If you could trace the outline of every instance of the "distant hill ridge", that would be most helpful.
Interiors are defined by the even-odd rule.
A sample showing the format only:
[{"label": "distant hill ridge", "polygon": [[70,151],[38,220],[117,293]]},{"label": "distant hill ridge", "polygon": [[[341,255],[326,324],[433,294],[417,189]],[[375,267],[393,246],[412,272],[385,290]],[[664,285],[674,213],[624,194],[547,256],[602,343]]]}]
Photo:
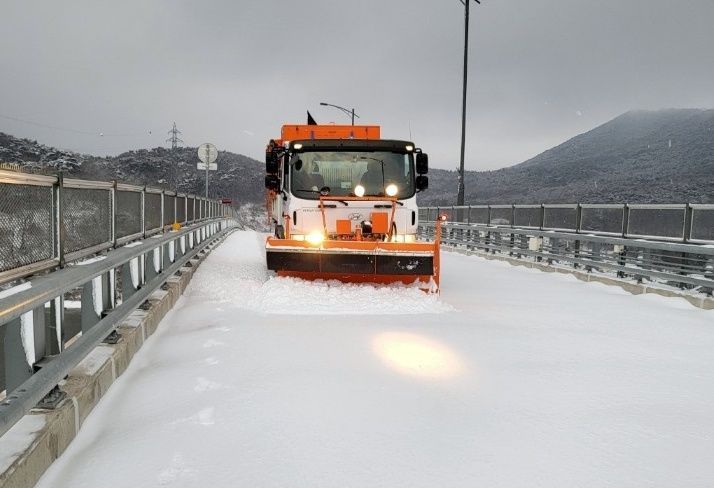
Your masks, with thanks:
[{"label": "distant hill ridge", "polygon": [[[583,202],[605,203],[613,202],[648,203],[679,202],[714,203],[714,110],[686,109],[670,109],[657,111],[634,111],[628,112],[590,131],[575,137],[518,165],[493,171],[466,173],[466,200],[471,203],[528,203]],[[433,170],[431,174],[429,194],[423,194],[422,203],[452,204],[456,198],[456,171]]]},{"label": "distant hill ridge", "polygon": [[[113,157],[97,157],[60,150],[42,145],[33,140],[16,138],[0,132],[0,163],[15,163],[34,169],[43,169],[47,172],[64,171],[74,177],[95,180],[113,180],[203,195],[205,191],[205,172],[197,170],[196,148],[184,147],[173,150],[164,148],[144,149],[126,152]],[[219,151],[220,172],[211,171],[209,189],[211,196],[232,198],[238,202],[251,203],[264,201],[263,176],[263,163],[248,157],[227,151]]]},{"label": "distant hill ridge", "polygon": [[[586,203],[669,203],[673,202],[714,203],[714,110],[690,109],[670,109],[655,111],[631,111],[517,165],[493,171],[466,172],[466,201],[471,204],[494,203]],[[204,192],[204,174],[196,169],[196,148],[180,148],[174,151],[164,148],[130,151],[114,157],[102,158],[60,150],[0,133],[0,161],[69,172],[76,177],[144,184],[200,194]],[[237,201],[259,203],[264,200],[263,179],[263,163],[243,155],[221,150],[219,157],[220,172],[211,174],[211,195],[233,198]],[[421,205],[453,205],[456,199],[457,175],[455,171],[432,169],[430,173],[430,189],[419,196]]]}]

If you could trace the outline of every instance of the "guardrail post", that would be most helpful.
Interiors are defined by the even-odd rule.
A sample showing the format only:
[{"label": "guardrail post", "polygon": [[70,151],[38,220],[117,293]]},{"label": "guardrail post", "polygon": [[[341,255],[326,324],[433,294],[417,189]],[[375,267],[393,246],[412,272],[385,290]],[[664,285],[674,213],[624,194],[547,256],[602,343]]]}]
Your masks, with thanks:
[{"label": "guardrail post", "polygon": [[[487,253],[491,251],[490,246],[489,246],[491,242],[491,232],[489,231],[485,233],[485,242],[486,246],[483,250]],[[492,210],[490,205],[487,205],[487,213],[486,224],[488,229],[491,225],[492,215]]]},{"label": "guardrail post", "polygon": [[170,250],[171,244],[171,240],[161,246],[162,250],[162,254],[161,271],[170,267],[171,261]]},{"label": "guardrail post", "polygon": [[142,239],[146,239],[146,187],[145,185],[141,192],[141,212],[142,232]]},{"label": "guardrail post", "polygon": [[50,301],[49,313],[46,318],[45,337],[45,356],[53,356],[59,354],[64,348],[64,336],[63,332],[64,312],[64,296],[59,296]]},{"label": "guardrail post", "polygon": [[165,192],[163,189],[160,193],[161,197],[161,207],[160,226],[163,234],[165,231],[164,223],[165,209]]},{"label": "guardrail post", "polygon": [[543,203],[542,204],[540,205],[539,224],[539,230],[543,231],[544,227],[545,207]]},{"label": "guardrail post", "polygon": [[[576,235],[581,233],[582,221],[582,206],[579,202],[576,206],[575,231]],[[581,241],[576,238],[574,242],[574,247],[573,254],[575,259],[580,259],[580,253]],[[579,263],[573,261],[573,268],[579,268]]]},{"label": "guardrail post", "polygon": [[[689,203],[687,203],[685,209],[684,223],[683,232],[683,242],[688,243],[691,237],[692,224],[693,216],[693,209]],[[684,252],[680,253],[681,257],[680,268],[681,269],[680,274],[685,275],[687,274],[686,270],[689,266],[688,254]],[[679,284],[680,289],[685,289],[686,287],[683,282]]]},{"label": "guardrail post", "polygon": [[65,266],[65,244],[64,207],[64,194],[63,190],[64,182],[64,177],[63,172],[59,172],[56,187],[56,200],[55,224],[56,226],[55,233],[57,240],[57,252],[59,267],[62,268]]},{"label": "guardrail post", "polygon": [[113,295],[111,292],[111,285],[113,281],[111,276],[112,272],[110,271],[101,275],[101,301],[103,310],[108,310],[114,307],[113,299]]},{"label": "guardrail post", "polygon": [[145,264],[145,269],[144,273],[145,279],[145,283],[151,282],[151,280],[157,276],[160,271],[156,269],[158,264],[160,269],[161,260],[160,259],[161,255],[160,246],[153,249],[146,253],[144,258]]},{"label": "guardrail post", "polygon": [[81,293],[81,329],[83,333],[88,331],[101,319],[96,304],[103,303],[102,288],[102,276],[93,279],[84,284]]},{"label": "guardrail post", "polygon": [[473,231],[471,228],[471,204],[466,209],[466,222],[469,227],[465,234],[466,234],[465,239],[465,246],[467,251],[473,249],[472,243],[473,239]]},{"label": "guardrail post", "polygon": [[28,362],[28,355],[23,344],[22,337],[23,320],[28,320],[28,316],[33,312],[28,312],[21,317],[3,325],[0,329],[0,335],[3,339],[4,346],[5,372],[5,389],[9,394],[33,375],[33,368]]},{"label": "guardrail post", "polygon": [[117,248],[117,238],[116,234],[117,222],[117,181],[113,179],[112,183],[111,196],[112,213],[111,226],[112,248]]},{"label": "guardrail post", "polygon": [[[141,287],[141,282],[139,274],[138,257],[137,259],[137,266],[134,267],[135,273],[132,273],[131,261],[126,262],[122,266],[121,274],[122,278],[122,300],[125,301]],[[136,281],[138,286],[134,287],[134,281]]]},{"label": "guardrail post", "polygon": [[[511,232],[509,239],[509,256],[513,256],[513,250],[515,246],[515,234]],[[511,204],[511,212],[510,227],[513,229],[515,226],[515,204]]]},{"label": "guardrail post", "polygon": [[690,241],[693,221],[693,209],[691,204],[687,203],[685,210],[685,217],[683,235],[683,242],[687,243]]}]

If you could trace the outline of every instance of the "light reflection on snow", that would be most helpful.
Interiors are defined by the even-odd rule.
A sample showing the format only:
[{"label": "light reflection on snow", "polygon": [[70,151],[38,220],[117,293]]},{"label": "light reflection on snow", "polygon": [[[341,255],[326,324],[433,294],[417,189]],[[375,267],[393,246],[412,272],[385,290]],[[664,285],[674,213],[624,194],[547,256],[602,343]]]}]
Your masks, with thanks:
[{"label": "light reflection on snow", "polygon": [[460,358],[446,346],[436,341],[417,334],[401,332],[386,332],[377,335],[373,340],[372,344],[375,354],[388,366],[406,375],[435,379],[442,379],[454,377],[461,373],[463,368]]}]

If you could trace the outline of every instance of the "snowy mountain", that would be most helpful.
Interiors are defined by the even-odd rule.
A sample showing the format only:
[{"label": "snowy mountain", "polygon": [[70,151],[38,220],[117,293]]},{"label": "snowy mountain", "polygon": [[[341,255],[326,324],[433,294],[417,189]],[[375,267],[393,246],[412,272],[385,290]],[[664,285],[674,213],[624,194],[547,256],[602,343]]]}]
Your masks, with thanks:
[{"label": "snowy mountain", "polygon": [[58,171],[77,171],[85,158],[90,157],[75,153],[61,150],[43,145],[33,140],[16,138],[10,135],[0,132],[0,163],[19,163],[26,167],[41,169],[41,168]]},{"label": "snowy mountain", "polygon": [[[131,151],[112,157],[98,157],[59,150],[28,139],[20,139],[0,132],[0,163],[12,163],[50,173],[62,171],[73,177],[95,180],[116,180],[120,182],[151,186],[171,190],[202,195],[205,191],[205,172],[197,169],[196,148],[179,148],[175,150],[160,148]],[[263,181],[263,164],[246,156],[220,150],[218,159],[219,171],[212,171],[209,177],[210,196],[231,198],[238,203],[262,202],[264,198]]]},{"label": "snowy mountain", "polygon": [[[569,203],[582,202],[605,203],[611,202],[654,203],[677,202],[714,203],[714,110],[671,109],[658,111],[635,111],[626,113],[584,134],[580,135],[525,162],[511,167],[485,172],[466,172],[466,201],[472,203]],[[430,187],[421,200],[423,204],[452,204],[456,201],[457,175],[455,171],[434,170],[430,172]]]}]

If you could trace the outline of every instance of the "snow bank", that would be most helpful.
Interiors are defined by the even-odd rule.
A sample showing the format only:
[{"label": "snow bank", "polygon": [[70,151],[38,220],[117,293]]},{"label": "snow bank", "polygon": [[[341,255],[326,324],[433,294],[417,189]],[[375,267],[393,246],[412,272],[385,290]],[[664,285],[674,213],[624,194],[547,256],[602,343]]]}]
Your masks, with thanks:
[{"label": "snow bank", "polygon": [[[277,277],[266,270],[263,254],[264,236],[252,233],[244,235],[242,239],[234,239],[215,251],[217,259],[208,261],[202,265],[209,271],[195,277],[188,295],[210,302],[214,301],[227,303],[262,314],[303,315],[392,315],[452,312],[453,308],[435,295],[426,294],[415,286],[395,285],[348,284],[335,281],[307,281],[295,278]],[[221,280],[214,279],[217,274]]]},{"label": "snow bank", "polygon": [[2,436],[2,442],[0,442],[0,473],[5,472],[15,461],[35,440],[35,433],[42,429],[46,423],[45,415],[41,414],[35,414],[31,415],[26,415],[10,429],[7,433]]}]

